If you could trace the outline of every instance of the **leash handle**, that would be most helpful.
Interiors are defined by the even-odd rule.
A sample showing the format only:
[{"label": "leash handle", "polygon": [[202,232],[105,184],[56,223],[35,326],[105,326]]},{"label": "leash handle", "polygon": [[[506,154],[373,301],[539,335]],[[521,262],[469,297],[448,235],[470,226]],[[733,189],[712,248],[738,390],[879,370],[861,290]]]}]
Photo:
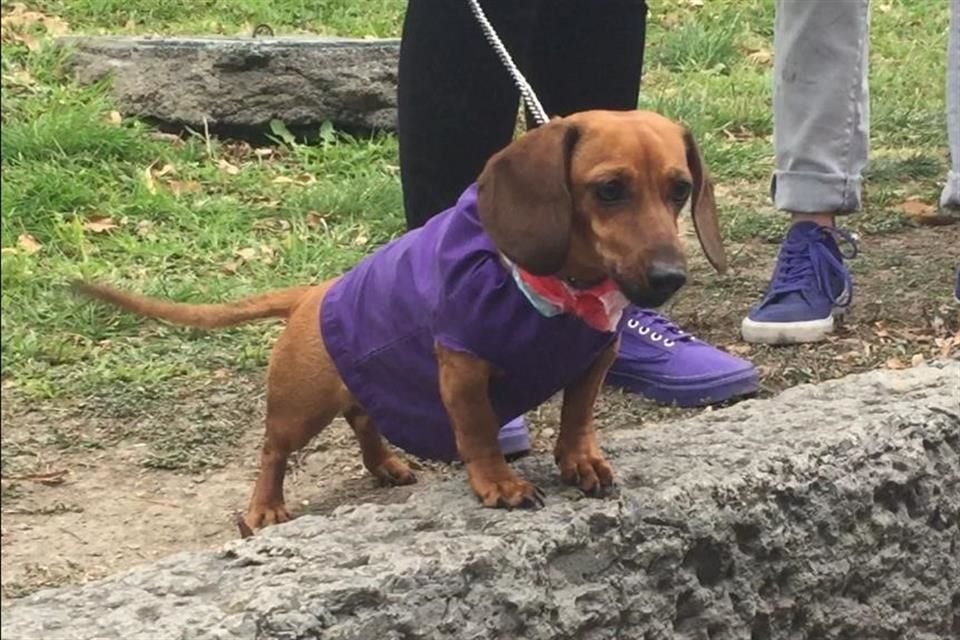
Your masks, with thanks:
[{"label": "leash handle", "polygon": [[507,69],[520,93],[522,101],[538,125],[546,124],[549,119],[546,112],[532,88],[515,63],[479,4],[479,0],[467,0],[469,5],[481,28],[485,37]]}]

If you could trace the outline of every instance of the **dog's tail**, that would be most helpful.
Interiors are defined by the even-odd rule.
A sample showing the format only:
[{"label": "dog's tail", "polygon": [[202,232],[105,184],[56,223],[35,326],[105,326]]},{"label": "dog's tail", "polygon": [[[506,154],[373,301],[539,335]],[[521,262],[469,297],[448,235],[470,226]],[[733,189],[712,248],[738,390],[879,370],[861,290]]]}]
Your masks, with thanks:
[{"label": "dog's tail", "polygon": [[73,288],[80,293],[139,315],[159,319],[178,325],[208,329],[227,327],[259,319],[275,317],[287,317],[312,286],[302,286],[276,290],[235,301],[219,304],[201,304],[179,303],[122,291],[109,286],[81,281],[74,281]]}]

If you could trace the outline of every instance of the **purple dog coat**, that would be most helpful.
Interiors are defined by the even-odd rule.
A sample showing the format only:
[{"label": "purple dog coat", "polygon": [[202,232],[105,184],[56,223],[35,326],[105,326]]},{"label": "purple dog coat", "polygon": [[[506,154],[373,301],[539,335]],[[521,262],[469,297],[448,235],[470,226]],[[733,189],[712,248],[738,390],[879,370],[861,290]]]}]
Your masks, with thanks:
[{"label": "purple dog coat", "polygon": [[432,218],[425,226],[397,238],[360,262],[329,289],[321,306],[320,324],[325,345],[342,379],[386,439],[407,452],[431,459],[452,460],[458,457],[454,435],[440,395],[434,344],[472,354],[492,364],[504,374],[491,380],[489,393],[492,406],[501,424],[529,411],[581,377],[617,334],[595,330],[573,315],[541,316],[518,287],[480,223],[476,205],[476,185],[471,185],[452,208]]}]

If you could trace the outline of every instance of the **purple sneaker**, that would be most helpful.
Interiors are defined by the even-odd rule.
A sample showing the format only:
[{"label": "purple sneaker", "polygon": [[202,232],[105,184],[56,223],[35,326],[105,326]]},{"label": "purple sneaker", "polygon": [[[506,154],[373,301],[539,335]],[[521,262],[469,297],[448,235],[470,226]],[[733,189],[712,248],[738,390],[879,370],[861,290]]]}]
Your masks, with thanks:
[{"label": "purple sneaker", "polygon": [[606,378],[606,383],[640,394],[663,404],[691,407],[723,402],[732,398],[752,394],[758,390],[759,382],[757,371],[750,362],[729,354],[701,341],[681,330],[669,320],[653,311],[630,307],[627,311],[627,319],[621,331],[621,341],[619,353]]},{"label": "purple sneaker", "polygon": [[519,416],[503,425],[498,434],[498,441],[501,451],[506,459],[512,460],[520,458],[530,453],[531,446],[528,429],[523,416]]},{"label": "purple sneaker", "polygon": [[[790,228],[779,253],[773,277],[764,297],[742,322],[741,333],[745,342],[769,344],[788,344],[821,341],[834,330],[834,318],[840,315],[852,299],[852,281],[842,259],[855,257],[857,248],[852,236],[847,232],[819,225],[813,222],[798,222]],[[837,243],[837,238],[846,241],[852,249],[849,256],[842,254]]]}]

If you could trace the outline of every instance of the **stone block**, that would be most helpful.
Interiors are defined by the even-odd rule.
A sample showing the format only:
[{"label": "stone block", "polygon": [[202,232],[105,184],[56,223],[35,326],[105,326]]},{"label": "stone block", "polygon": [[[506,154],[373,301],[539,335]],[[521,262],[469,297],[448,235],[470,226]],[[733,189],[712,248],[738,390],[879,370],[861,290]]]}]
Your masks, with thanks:
[{"label": "stone block", "polygon": [[93,83],[111,77],[113,94],[122,113],[177,126],[187,125],[201,131],[205,125],[215,130],[263,131],[273,119],[282,120],[290,129],[315,132],[325,120],[339,128],[353,131],[394,130],[396,119],[396,92],[399,39],[351,39],[320,37],[276,37],[262,38],[73,36],[60,39],[61,44],[71,48],[70,67],[80,83]]},{"label": "stone block", "polygon": [[960,627],[960,362],[951,362],[899,371],[877,371],[788,390],[773,399],[750,401],[681,421],[647,426],[606,425],[603,444],[617,470],[621,487],[618,497],[594,501],[560,485],[551,459],[535,456],[516,465],[548,492],[547,506],[538,512],[490,510],[479,507],[461,475],[414,492],[406,504],[344,506],[329,516],[305,516],[215,551],[182,554],[92,584],[40,592],[2,607],[3,640],[268,639],[321,638],[325,640],[476,639],[647,639],[908,638],[922,640],[957,638]]}]

